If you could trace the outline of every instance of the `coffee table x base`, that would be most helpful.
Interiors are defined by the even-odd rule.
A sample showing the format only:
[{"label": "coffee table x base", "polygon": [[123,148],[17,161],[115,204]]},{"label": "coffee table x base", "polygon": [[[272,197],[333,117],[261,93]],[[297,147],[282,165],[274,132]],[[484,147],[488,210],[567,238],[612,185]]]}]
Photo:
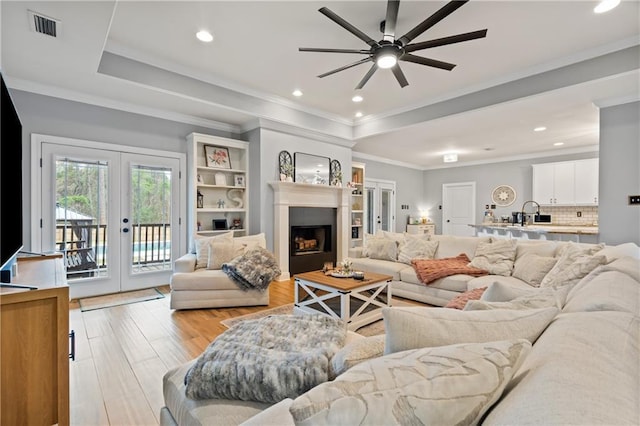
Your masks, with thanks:
[{"label": "coffee table x base", "polygon": [[390,306],[392,301],[390,284],[392,276],[365,272],[365,280],[357,280],[350,278],[338,278],[325,275],[322,271],[314,271],[295,275],[295,286],[294,313],[323,314],[345,321],[349,330],[354,331],[363,326],[374,322],[382,318],[382,308]]}]

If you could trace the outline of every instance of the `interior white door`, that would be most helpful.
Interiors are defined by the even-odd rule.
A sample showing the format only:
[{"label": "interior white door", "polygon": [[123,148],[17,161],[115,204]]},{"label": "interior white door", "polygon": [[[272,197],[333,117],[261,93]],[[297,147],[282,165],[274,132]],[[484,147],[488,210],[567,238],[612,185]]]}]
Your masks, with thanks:
[{"label": "interior white door", "polygon": [[458,183],[443,184],[443,228],[443,234],[461,236],[474,236],[474,229],[468,225],[475,223],[476,186],[475,182]]},{"label": "interior white door", "polygon": [[374,234],[379,230],[395,232],[395,182],[372,179],[367,178],[365,182],[365,187],[367,203],[367,233]]},{"label": "interior white door", "polygon": [[85,297],[151,287],[168,283],[172,269],[172,263],[180,254],[179,196],[180,192],[179,179],[180,162],[179,158],[121,152],[105,149],[86,148],[75,145],[42,142],[41,206],[42,226],[40,250],[45,251],[64,251],[71,298]]}]

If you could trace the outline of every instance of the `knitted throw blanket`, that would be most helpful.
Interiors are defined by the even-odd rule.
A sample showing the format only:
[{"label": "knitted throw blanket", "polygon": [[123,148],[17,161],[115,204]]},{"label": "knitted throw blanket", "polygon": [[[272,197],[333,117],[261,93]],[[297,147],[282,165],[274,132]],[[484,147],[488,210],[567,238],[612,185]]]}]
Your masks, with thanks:
[{"label": "knitted throw blanket", "polygon": [[439,259],[413,259],[412,264],[420,281],[425,284],[429,284],[439,279],[444,277],[458,274],[462,274],[474,276],[480,276],[487,275],[489,272],[485,270],[468,266],[470,261],[467,255],[463,253],[455,257]]},{"label": "knitted throw blanket", "polygon": [[214,398],[275,403],[287,398],[294,398],[331,378],[330,361],[334,354],[344,346],[347,332],[345,322],[322,314],[312,315],[275,315],[255,320],[242,321],[217,337],[200,356],[185,376],[186,394],[190,399],[205,399]]}]

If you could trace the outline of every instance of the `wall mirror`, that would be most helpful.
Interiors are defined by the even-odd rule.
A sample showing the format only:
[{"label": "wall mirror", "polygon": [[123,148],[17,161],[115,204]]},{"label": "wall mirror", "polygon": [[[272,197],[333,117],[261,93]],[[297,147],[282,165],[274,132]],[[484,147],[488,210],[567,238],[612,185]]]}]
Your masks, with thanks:
[{"label": "wall mirror", "polygon": [[294,181],[300,183],[324,185],[329,185],[330,173],[330,158],[297,152],[294,155],[294,160],[295,174]]}]

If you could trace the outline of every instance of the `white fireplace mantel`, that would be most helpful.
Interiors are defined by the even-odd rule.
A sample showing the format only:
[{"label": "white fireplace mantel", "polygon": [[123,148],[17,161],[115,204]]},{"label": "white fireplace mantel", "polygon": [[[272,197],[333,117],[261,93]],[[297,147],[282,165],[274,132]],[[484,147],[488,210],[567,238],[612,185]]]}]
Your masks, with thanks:
[{"label": "white fireplace mantel", "polygon": [[345,258],[348,253],[349,231],[350,194],[352,189],[340,187],[289,182],[268,182],[274,192],[274,253],[278,261],[282,273],[278,280],[283,281],[290,279],[289,264],[289,207],[317,207],[336,208],[337,238],[337,260],[339,261]]}]

